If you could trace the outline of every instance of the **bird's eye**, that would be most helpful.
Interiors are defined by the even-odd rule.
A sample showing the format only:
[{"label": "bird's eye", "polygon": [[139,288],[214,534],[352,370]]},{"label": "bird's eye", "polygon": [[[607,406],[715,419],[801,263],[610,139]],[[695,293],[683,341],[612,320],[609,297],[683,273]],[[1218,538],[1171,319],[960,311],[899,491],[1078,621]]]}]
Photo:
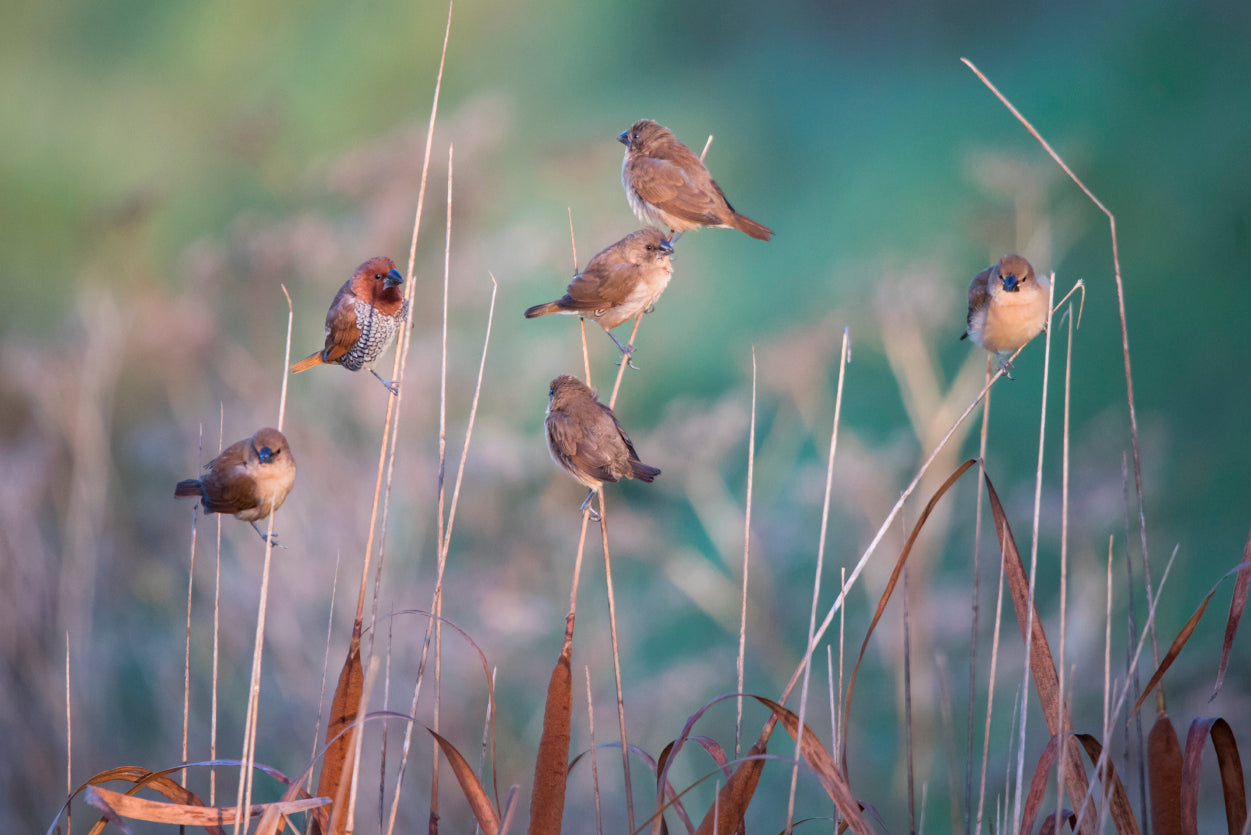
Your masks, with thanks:
[{"label": "bird's eye", "polygon": [[554,387],[550,387],[552,388],[549,388],[549,398],[553,397],[554,395]]},{"label": "bird's eye", "polygon": [[383,280],[387,277],[383,274],[375,274],[375,279],[378,280]]},{"label": "bird's eye", "polygon": [[646,250],[650,252],[655,251],[656,247],[653,245],[648,244],[650,245],[646,245]]}]

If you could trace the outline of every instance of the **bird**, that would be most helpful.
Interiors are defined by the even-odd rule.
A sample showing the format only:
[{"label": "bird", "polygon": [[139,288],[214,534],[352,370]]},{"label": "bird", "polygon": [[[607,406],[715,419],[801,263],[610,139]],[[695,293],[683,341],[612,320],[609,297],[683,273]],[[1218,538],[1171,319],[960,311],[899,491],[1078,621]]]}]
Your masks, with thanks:
[{"label": "bird", "polygon": [[1036,276],[1034,269],[1024,257],[1011,253],[981,272],[970,283],[968,295],[967,329],[961,339],[967,338],[986,350],[996,355],[1005,374],[1012,380],[1009,356],[1029,342],[1045,328],[1049,312],[1051,283],[1047,276]]},{"label": "bird", "polygon": [[618,140],[626,146],[622,170],[622,181],[630,206],[637,217],[646,223],[665,224],[673,231],[672,243],[683,232],[702,227],[735,228],[756,239],[768,241],[774,233],[771,229],[735,211],[700,159],[665,127],[650,119],[642,119],[619,135]]},{"label": "bird", "polygon": [[554,313],[576,314],[593,320],[601,326],[629,361],[636,346],[622,344],[612,332],[614,328],[644,312],[650,312],[671,279],[673,248],[660,229],[650,226],[632,233],[595,255],[580,273],[576,273],[564,296],[552,302],[531,307],[524,312],[527,319]]},{"label": "bird", "polygon": [[[180,481],[173,492],[176,498],[197,497],[206,513],[229,513],[241,520],[249,522],[263,540],[266,536],[255,523],[268,517],[282,505],[293,487],[296,473],[296,464],[287,440],[278,429],[262,428],[250,437],[230,445],[205,466],[205,476]],[[273,534],[273,544],[277,544],[277,534]]]},{"label": "bird", "polygon": [[[641,462],[632,443],[610,408],[600,402],[590,387],[575,377],[562,374],[551,381],[545,423],[548,448],[553,460],[576,480],[590,489],[579,508],[579,512],[586,512],[592,498],[603,483],[635,478],[651,484],[661,470]],[[599,514],[592,508],[590,514],[593,520],[599,520]]]},{"label": "bird", "polygon": [[376,255],[361,264],[335,295],[326,316],[324,349],[314,353],[292,365],[291,370],[297,373],[321,364],[338,364],[352,371],[368,370],[394,395],[399,393],[395,381],[384,379],[372,367],[376,360],[388,347],[407,317],[410,304],[399,289],[404,280],[391,258]]}]

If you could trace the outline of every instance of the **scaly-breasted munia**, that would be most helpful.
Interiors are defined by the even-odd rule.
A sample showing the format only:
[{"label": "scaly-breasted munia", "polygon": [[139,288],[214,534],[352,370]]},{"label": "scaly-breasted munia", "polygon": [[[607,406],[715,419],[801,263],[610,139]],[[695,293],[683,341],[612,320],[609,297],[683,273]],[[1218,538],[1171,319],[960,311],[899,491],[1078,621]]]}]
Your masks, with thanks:
[{"label": "scaly-breasted munia", "polygon": [[[602,483],[634,478],[650,483],[661,471],[640,461],[633,445],[612,411],[598,400],[590,388],[575,377],[563,375],[552,380],[549,391],[549,402],[545,419],[548,448],[553,460],[576,480],[590,489],[579,510],[584,512]],[[592,509],[591,518],[598,519],[598,514]]]},{"label": "scaly-breasted munia", "polygon": [[671,257],[673,248],[660,230],[653,226],[632,233],[594,256],[582,272],[576,274],[563,297],[552,302],[533,306],[524,312],[527,319],[554,313],[576,314],[599,323],[628,359],[635,349],[633,345],[622,345],[611,330],[644,312],[649,312],[669,283],[672,273]]},{"label": "scaly-breasted munia", "polygon": [[286,438],[278,429],[262,428],[251,437],[230,445],[205,466],[206,474],[199,478],[181,481],[175,486],[174,497],[198,497],[206,513],[227,513],[250,523],[263,540],[265,536],[255,523],[266,518],[281,506],[292,488],[296,473],[296,465]]},{"label": "scaly-breasted munia", "polygon": [[961,338],[967,338],[996,355],[1005,373],[1011,380],[1009,356],[1029,342],[1043,330],[1048,319],[1051,281],[1045,276],[1037,276],[1028,261],[1022,255],[1005,255],[1000,261],[981,272],[970,283],[968,295],[967,331]]},{"label": "scaly-breasted munia", "polygon": [[294,364],[291,371],[298,373],[320,364],[338,364],[352,371],[369,370],[393,395],[398,393],[395,382],[382,378],[372,367],[376,360],[387,348],[407,318],[409,302],[399,289],[404,280],[391,258],[376,256],[361,264],[334,297],[326,316],[325,331],[326,335],[325,348]]},{"label": "scaly-breasted munia", "polygon": [[700,227],[734,228],[760,240],[769,241],[774,231],[735,211],[701,160],[666,128],[649,118],[637,122],[617,137],[626,147],[622,170],[622,181],[631,207],[636,216],[647,223],[666,224],[675,234],[672,241],[683,232]]}]

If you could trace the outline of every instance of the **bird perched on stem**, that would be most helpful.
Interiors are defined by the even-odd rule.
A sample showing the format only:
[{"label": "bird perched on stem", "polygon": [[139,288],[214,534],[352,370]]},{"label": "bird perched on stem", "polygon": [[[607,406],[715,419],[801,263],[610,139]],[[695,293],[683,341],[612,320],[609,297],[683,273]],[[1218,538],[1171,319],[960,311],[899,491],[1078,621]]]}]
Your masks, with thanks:
[{"label": "bird perched on stem", "polygon": [[581,272],[575,275],[564,296],[552,302],[531,307],[524,312],[527,319],[554,313],[574,314],[597,321],[626,357],[627,362],[635,349],[634,345],[624,346],[612,332],[614,328],[642,313],[650,311],[669,283],[672,273],[671,257],[673,248],[660,230],[652,226],[634,232],[595,255]]},{"label": "bird perched on stem", "polygon": [[[255,523],[268,517],[282,505],[292,488],[296,473],[296,465],[286,438],[278,429],[262,428],[251,437],[232,444],[205,466],[206,474],[196,479],[183,480],[176,485],[174,493],[175,498],[197,497],[206,513],[228,513],[250,524],[264,540],[266,536]],[[272,543],[277,544],[277,533]]]},{"label": "bird perched on stem", "polygon": [[1049,312],[1051,282],[1046,276],[1036,276],[1033,267],[1021,255],[1006,255],[997,263],[980,272],[970,283],[966,332],[963,336],[996,355],[1006,375],[1011,379],[1012,366],[1008,357],[1040,333],[1046,325]]},{"label": "bird perched on stem", "polygon": [[409,306],[400,289],[404,280],[391,258],[376,256],[362,263],[334,297],[326,316],[324,349],[292,365],[292,371],[297,373],[321,364],[338,364],[352,371],[369,370],[393,395],[398,393],[395,381],[384,379],[372,367],[376,360],[388,347],[407,317]]},{"label": "bird perched on stem", "polygon": [[[635,478],[650,483],[662,471],[641,462],[632,443],[611,410],[599,401],[589,387],[573,376],[563,375],[552,380],[549,391],[549,402],[545,419],[548,447],[553,460],[574,478],[590,490],[579,508],[580,513],[586,511],[592,498],[603,483]],[[598,520],[598,513],[592,508],[591,518]]]},{"label": "bird perched on stem", "polygon": [[735,228],[754,238],[768,241],[774,233],[771,229],[735,211],[698,156],[667,129],[653,120],[645,119],[637,122],[617,137],[626,147],[622,170],[622,181],[631,207],[636,216],[647,223],[666,224],[674,233],[672,242],[683,232],[701,227]]}]

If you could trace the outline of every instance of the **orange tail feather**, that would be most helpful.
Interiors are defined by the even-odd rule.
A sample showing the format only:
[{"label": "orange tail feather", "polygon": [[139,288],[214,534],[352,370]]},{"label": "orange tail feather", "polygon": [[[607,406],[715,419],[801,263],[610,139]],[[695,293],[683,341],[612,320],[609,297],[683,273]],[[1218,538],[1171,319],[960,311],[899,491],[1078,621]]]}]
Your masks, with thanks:
[{"label": "orange tail feather", "polygon": [[324,362],[322,358],[322,352],[316,352],[290,366],[293,373],[298,373],[309,369]]}]

